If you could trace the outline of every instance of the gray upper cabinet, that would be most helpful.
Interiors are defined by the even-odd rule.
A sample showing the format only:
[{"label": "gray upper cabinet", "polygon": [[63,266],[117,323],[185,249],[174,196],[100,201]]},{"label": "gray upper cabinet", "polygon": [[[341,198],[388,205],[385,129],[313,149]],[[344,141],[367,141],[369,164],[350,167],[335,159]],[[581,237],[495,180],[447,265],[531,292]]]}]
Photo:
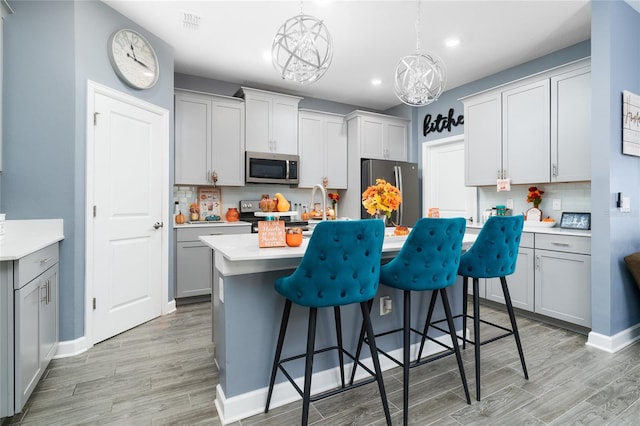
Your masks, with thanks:
[{"label": "gray upper cabinet", "polygon": [[189,185],[213,185],[216,178],[218,186],[242,186],[244,182],[244,104],[242,99],[193,92],[176,90],[175,99],[175,183]]},{"label": "gray upper cabinet", "polygon": [[246,132],[245,145],[247,151],[268,152],[298,155],[298,104],[302,98],[288,95],[243,87],[236,95],[244,97],[246,108]]},{"label": "gray upper cabinet", "polygon": [[298,149],[300,157],[300,165],[299,188],[310,188],[326,179],[329,188],[336,189],[347,189],[347,137],[346,124],[342,115],[306,110],[299,110],[299,132]]},{"label": "gray upper cabinet", "polygon": [[590,67],[586,66],[551,78],[551,182],[586,181],[590,180],[591,147],[591,114]]},{"label": "gray upper cabinet", "polygon": [[500,93],[490,93],[464,102],[465,132],[465,185],[472,186],[494,185],[499,177],[503,174],[502,167],[502,123],[501,119],[502,103]]},{"label": "gray upper cabinet", "polygon": [[510,178],[512,184],[526,184],[556,182],[583,181],[590,179],[590,138],[589,133],[590,111],[590,99],[589,60],[586,59],[484,92],[461,99],[464,105],[465,117],[465,185],[470,186],[482,186],[495,185],[498,178]]},{"label": "gray upper cabinet", "polygon": [[502,153],[504,177],[510,178],[512,184],[525,184],[549,181],[550,171],[550,102],[549,79],[544,79],[509,90],[502,93]]}]

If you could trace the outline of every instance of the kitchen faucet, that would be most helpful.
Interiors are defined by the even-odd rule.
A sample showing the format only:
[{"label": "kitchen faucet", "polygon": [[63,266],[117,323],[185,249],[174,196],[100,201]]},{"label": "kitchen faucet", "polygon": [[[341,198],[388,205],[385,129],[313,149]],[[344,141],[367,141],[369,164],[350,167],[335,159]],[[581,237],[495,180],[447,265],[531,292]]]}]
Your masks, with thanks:
[{"label": "kitchen faucet", "polygon": [[327,219],[326,214],[326,202],[327,196],[326,191],[323,185],[319,184],[315,184],[312,189],[311,199],[310,206],[314,206],[314,199],[316,191],[316,189],[320,189],[322,194],[322,199],[321,203],[322,207],[322,220],[326,220]]}]

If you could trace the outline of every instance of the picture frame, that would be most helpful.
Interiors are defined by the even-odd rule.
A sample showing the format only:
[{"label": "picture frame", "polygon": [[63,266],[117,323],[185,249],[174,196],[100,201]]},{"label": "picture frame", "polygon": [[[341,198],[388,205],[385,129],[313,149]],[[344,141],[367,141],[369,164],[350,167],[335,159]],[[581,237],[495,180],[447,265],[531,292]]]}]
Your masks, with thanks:
[{"label": "picture frame", "polygon": [[623,111],[622,134],[622,153],[626,155],[640,157],[640,95],[624,90],[622,93],[623,97],[622,102]]},{"label": "picture frame", "polygon": [[222,197],[220,188],[214,187],[198,187],[197,193],[198,195],[198,203],[200,211],[200,220],[205,220],[209,216],[215,216],[222,217],[221,210],[222,212]]},{"label": "picture frame", "polygon": [[563,212],[561,218],[560,227],[567,229],[587,230],[591,230],[591,213],[575,212]]}]

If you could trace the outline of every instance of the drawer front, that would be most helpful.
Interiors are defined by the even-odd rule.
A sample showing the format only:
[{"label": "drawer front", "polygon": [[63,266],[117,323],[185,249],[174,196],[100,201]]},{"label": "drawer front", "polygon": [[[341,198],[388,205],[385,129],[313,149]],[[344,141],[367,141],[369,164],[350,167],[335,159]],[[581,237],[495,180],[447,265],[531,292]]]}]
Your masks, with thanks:
[{"label": "drawer front", "polygon": [[201,227],[186,229],[176,229],[177,234],[176,241],[178,242],[195,241],[199,241],[199,236],[236,234],[246,234],[251,232],[251,226],[248,222],[246,225],[240,225],[228,226],[220,225],[222,226]]},{"label": "drawer front", "polygon": [[587,237],[547,234],[536,234],[535,239],[535,249],[541,249],[550,250],[573,253],[585,254],[590,255],[590,238]]},{"label": "drawer front", "polygon": [[16,273],[17,279],[14,280],[14,289],[19,289],[28,283],[54,265],[59,262],[59,248],[57,243],[56,243],[21,258],[17,262],[17,266]]}]

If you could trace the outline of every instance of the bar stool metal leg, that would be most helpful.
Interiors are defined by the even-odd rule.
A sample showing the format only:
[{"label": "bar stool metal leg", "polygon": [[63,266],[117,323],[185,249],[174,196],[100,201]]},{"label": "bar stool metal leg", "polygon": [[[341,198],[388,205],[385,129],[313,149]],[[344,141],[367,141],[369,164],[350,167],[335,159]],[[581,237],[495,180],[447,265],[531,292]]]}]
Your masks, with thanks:
[{"label": "bar stool metal leg", "polygon": [[411,299],[411,294],[409,290],[404,290],[404,309],[403,332],[403,425],[408,426],[409,387],[410,349],[410,325],[411,317],[410,313]]},{"label": "bar stool metal leg", "polygon": [[463,322],[462,326],[463,336],[463,349],[466,349],[467,337],[466,339],[467,323],[467,316],[468,308],[467,304],[468,284],[468,277],[464,276],[463,279],[463,297],[462,318]]},{"label": "bar stool metal leg", "polygon": [[269,408],[278,367],[280,361],[282,349],[287,327],[291,309],[292,303],[289,299],[286,299],[285,302],[279,335],[277,343],[276,352],[274,358],[268,393],[265,409],[264,413],[268,413]]},{"label": "bar stool metal leg", "polygon": [[[357,347],[355,355],[355,361],[359,361],[364,341],[365,331],[365,326],[363,322],[358,340]],[[352,385],[355,379],[356,369],[358,365],[357,362],[354,362],[349,383],[349,385]],[[372,308],[373,303],[373,299],[367,302],[368,309],[369,314]]]},{"label": "bar stool metal leg", "polygon": [[473,278],[473,300],[474,322],[474,339],[475,361],[476,390],[477,401],[481,401],[480,380],[480,372],[481,368],[480,363],[480,325],[479,302],[479,278]]},{"label": "bar stool metal leg", "polygon": [[437,299],[437,291],[432,291],[432,295],[424,328],[421,341],[416,363],[420,363],[429,327],[431,323],[433,312],[435,308],[435,304]]},{"label": "bar stool metal leg", "polygon": [[462,380],[466,398],[468,404],[471,404],[470,396],[466,379],[466,376],[463,364],[459,346],[457,340],[457,336],[455,332],[455,326],[454,326],[452,314],[446,291],[443,287],[440,291],[445,312],[452,342],[458,365],[460,375]]},{"label": "bar stool metal leg", "polygon": [[525,361],[523,351],[519,334],[516,322],[515,314],[513,308],[507,284],[506,277],[500,277],[503,293],[505,300],[512,328],[520,358],[525,378],[525,379],[529,379]]},{"label": "bar stool metal leg", "polygon": [[386,422],[388,426],[392,425],[385,389],[377,350],[375,342],[375,337],[372,326],[369,311],[371,306],[366,304],[368,302],[361,302],[360,304],[363,318],[363,322],[367,335],[373,363],[380,394],[383,406]]},{"label": "bar stool metal leg", "polygon": [[311,392],[311,379],[313,366],[313,362],[315,338],[317,313],[317,308],[311,307],[309,310],[309,317],[306,352],[305,369],[305,376],[303,400],[302,419],[302,426],[306,426],[308,424],[308,420]]},{"label": "bar stool metal leg", "polygon": [[344,388],[345,386],[344,363],[343,344],[341,326],[341,320],[340,307],[336,306],[334,309],[334,314],[336,331],[340,369],[341,387]]}]

